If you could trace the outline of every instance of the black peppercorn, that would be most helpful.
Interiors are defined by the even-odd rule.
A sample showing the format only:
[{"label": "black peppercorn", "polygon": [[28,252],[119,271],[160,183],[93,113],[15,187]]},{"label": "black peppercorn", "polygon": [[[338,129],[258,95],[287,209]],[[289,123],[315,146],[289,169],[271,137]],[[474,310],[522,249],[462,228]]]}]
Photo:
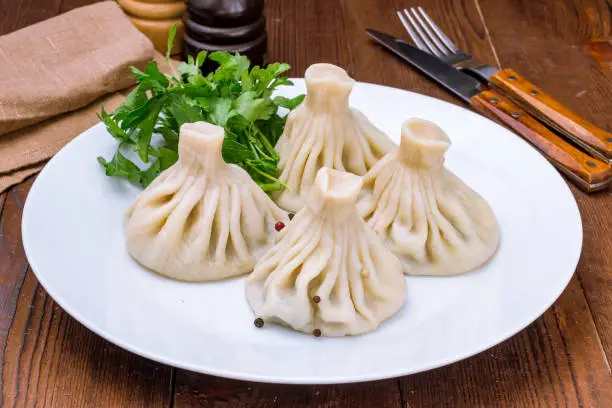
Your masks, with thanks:
[{"label": "black peppercorn", "polygon": [[313,331],[313,335],[316,337],[320,337],[322,333],[321,334],[321,330],[317,329],[316,329]]},{"label": "black peppercorn", "polygon": [[261,328],[264,326],[264,322],[262,318],[257,318],[254,320],[254,324],[256,326],[254,327]]},{"label": "black peppercorn", "polygon": [[317,304],[320,303],[321,299],[319,296],[314,296],[313,298],[313,302]]}]

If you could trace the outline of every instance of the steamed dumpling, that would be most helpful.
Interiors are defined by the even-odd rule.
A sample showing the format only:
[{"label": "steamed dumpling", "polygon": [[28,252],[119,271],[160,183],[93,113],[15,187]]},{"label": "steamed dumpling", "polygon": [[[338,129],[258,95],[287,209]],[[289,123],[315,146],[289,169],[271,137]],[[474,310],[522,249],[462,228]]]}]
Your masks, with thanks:
[{"label": "steamed dumpling", "polygon": [[258,263],[246,283],[246,296],[255,314],[266,321],[281,323],[299,331],[326,336],[356,335],[374,330],[380,323],[394,315],[402,306],[405,294],[405,284],[400,262],[384,245],[381,239],[365,223],[356,212],[356,201],[362,182],[360,176],[323,168],[318,173],[305,206],[282,232],[280,240]]},{"label": "steamed dumpling", "polygon": [[145,189],[127,212],[124,224],[127,249],[138,262],[154,271],[172,278],[187,281],[201,281],[218,280],[250,272],[259,256],[266,252],[272,244],[274,225],[279,219],[287,223],[286,213],[276,206],[242,168],[223,162],[221,151],[224,135],[224,128],[204,122],[183,124],[180,130],[179,159],[174,165],[166,170]]},{"label": "steamed dumpling", "polygon": [[307,195],[313,184],[318,170],[323,167],[351,172],[362,176],[384,155],[395,148],[395,144],[360,112],[350,107],[348,99],[355,82],[342,68],[329,64],[313,64],[306,70],[305,77],[307,92],[304,102],[296,109],[289,114],[284,131],[276,145],[276,149],[280,157],[279,167],[281,171],[280,180],[290,187],[274,195],[277,205],[289,211],[298,211],[304,205]]},{"label": "steamed dumpling", "polygon": [[405,273],[411,275],[455,275],[470,271],[484,264],[496,251],[499,241],[498,225],[493,212],[484,199],[443,166],[445,153],[451,143],[446,134],[435,124],[426,120],[412,119],[403,123],[400,147],[386,156],[364,176],[364,187],[358,203],[358,211],[400,259]]}]

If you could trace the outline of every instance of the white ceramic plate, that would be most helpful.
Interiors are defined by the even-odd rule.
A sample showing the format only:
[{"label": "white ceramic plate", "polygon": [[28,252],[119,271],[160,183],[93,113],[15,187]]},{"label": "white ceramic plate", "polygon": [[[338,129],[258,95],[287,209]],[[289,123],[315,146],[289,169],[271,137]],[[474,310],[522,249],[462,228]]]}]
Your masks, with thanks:
[{"label": "white ceramic plate", "polygon": [[[500,223],[502,240],[498,253],[484,268],[460,277],[440,278],[406,277],[407,301],[400,313],[371,334],[349,338],[317,338],[270,325],[258,330],[253,324],[254,317],[243,295],[244,278],[215,283],[180,283],[149,272],[132,260],[124,247],[122,223],[125,210],[140,191],[126,182],[106,177],[96,159],[98,155],[112,156],[116,143],[99,123],[71,142],[49,162],[33,185],[25,206],[23,218],[23,240],[28,259],[40,282],[61,307],[91,330],[123,348],[153,360],[202,373],[246,380],[285,383],[344,383],[386,378],[424,371],[458,361],[500,343],[534,321],[557,299],[571,278],[580,255],[582,238],[580,215],[574,199],[564,181],[548,162],[520,138],[481,116],[446,102],[398,89],[360,83],[354,89],[350,102],[398,142],[400,125],[407,117],[420,117],[437,122],[449,135],[453,144],[447,155],[447,166],[489,201]],[[282,91],[285,97],[305,92],[303,80],[296,80],[296,86]]]}]

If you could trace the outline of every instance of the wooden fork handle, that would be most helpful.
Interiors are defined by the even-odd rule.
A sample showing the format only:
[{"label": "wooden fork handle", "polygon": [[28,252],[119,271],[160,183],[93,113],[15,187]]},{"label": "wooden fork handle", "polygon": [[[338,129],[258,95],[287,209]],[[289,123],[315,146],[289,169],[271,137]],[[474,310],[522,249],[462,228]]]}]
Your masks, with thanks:
[{"label": "wooden fork handle", "polygon": [[605,160],[612,161],[612,134],[594,125],[578,115],[511,69],[504,69],[491,76],[490,81],[522,105],[531,113],[592,154],[597,155]]},{"label": "wooden fork handle", "polygon": [[499,121],[509,127],[533,145],[556,167],[574,181],[585,191],[591,192],[603,189],[612,183],[612,168],[609,162],[588,155],[572,145],[550,130],[527,112],[498,91],[494,90],[484,90],[471,99],[473,105],[489,116]]}]

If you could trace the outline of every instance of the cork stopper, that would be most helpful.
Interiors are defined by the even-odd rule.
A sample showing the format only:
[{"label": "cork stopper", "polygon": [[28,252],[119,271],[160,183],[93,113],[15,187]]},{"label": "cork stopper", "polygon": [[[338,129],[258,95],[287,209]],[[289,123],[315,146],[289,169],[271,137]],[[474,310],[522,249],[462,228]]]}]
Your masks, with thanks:
[{"label": "cork stopper", "polygon": [[315,213],[324,212],[332,222],[342,221],[350,214],[355,213],[356,202],[363,183],[361,177],[347,172],[339,171],[324,167],[318,171],[314,184],[309,194],[307,204]]},{"label": "cork stopper", "polygon": [[305,73],[305,78],[307,89],[307,94],[305,102],[312,110],[319,111],[331,111],[336,112],[349,109],[348,99],[355,82],[346,72],[345,70],[332,64],[322,63],[318,63],[310,66]]},{"label": "cork stopper", "polygon": [[442,166],[444,162],[444,155],[452,143],[444,131],[434,123],[426,120],[413,118],[405,121],[402,127],[401,142],[398,151],[398,158],[404,163],[409,166],[416,166],[432,168],[437,168]]}]

